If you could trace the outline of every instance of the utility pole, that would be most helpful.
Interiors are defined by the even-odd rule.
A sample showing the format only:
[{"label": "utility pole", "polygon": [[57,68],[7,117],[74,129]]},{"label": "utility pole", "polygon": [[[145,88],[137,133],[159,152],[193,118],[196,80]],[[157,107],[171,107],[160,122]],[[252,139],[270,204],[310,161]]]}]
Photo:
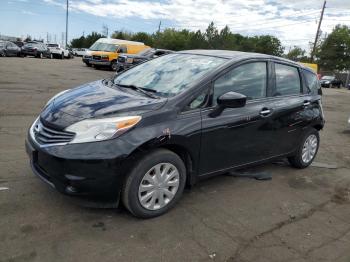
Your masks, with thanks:
[{"label": "utility pole", "polygon": [[158,29],[158,33],[160,33],[161,25],[161,20],[159,23]]},{"label": "utility pole", "polygon": [[65,48],[67,48],[68,42],[68,16],[69,4],[69,0],[67,0],[66,3],[66,31],[65,44]]},{"label": "utility pole", "polygon": [[323,6],[320,18],[318,25],[318,27],[316,35],[314,44],[313,49],[311,55],[311,62],[313,62],[314,56],[315,51],[317,43],[319,37],[320,29],[323,18],[324,12],[326,5],[326,0],[325,0]]}]

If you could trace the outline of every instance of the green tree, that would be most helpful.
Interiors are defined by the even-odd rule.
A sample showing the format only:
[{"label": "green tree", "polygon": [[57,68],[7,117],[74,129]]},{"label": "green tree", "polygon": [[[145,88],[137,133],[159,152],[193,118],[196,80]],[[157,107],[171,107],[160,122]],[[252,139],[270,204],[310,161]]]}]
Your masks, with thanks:
[{"label": "green tree", "polygon": [[154,42],[152,35],[149,34],[144,32],[139,32],[135,34],[131,37],[132,42],[133,41],[137,41],[142,42],[145,44],[149,46],[153,46],[153,42]]},{"label": "green tree", "polygon": [[126,40],[131,40],[133,36],[133,33],[132,32],[122,31],[114,31],[114,32],[111,36],[111,38]]},{"label": "green tree", "polygon": [[322,69],[327,70],[344,70],[350,68],[350,28],[345,25],[337,25],[329,35],[323,40],[321,44],[318,48],[316,52],[317,61]]},{"label": "green tree", "polygon": [[70,43],[70,47],[75,48],[88,48],[99,39],[104,37],[103,35],[95,32],[92,32],[92,33],[86,36],[82,36],[78,38],[72,39]]},{"label": "green tree", "polygon": [[292,47],[289,51],[285,56],[287,58],[294,61],[300,62],[300,61],[304,62],[308,62],[309,60],[309,59],[306,55],[306,51],[301,48],[297,46]]}]

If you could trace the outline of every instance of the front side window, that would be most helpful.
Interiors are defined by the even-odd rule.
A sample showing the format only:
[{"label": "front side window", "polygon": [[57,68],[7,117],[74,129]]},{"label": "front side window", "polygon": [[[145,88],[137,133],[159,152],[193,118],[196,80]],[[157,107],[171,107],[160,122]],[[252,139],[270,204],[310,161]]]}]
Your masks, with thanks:
[{"label": "front side window", "polygon": [[185,90],[206,74],[227,62],[227,59],[223,58],[200,55],[186,54],[172,54],[170,55],[164,56],[141,64],[130,69],[116,76],[113,82],[117,85],[131,85],[154,90],[158,96],[171,97]]},{"label": "front side window", "polygon": [[301,92],[301,85],[299,73],[297,68],[291,66],[275,63],[276,83],[276,89],[274,95],[274,96],[291,95],[300,94]]},{"label": "front side window", "polygon": [[247,96],[247,99],[254,99],[266,97],[267,77],[267,62],[253,62],[245,64],[233,69],[217,79],[214,84],[214,98],[213,105],[216,105],[217,101],[217,98],[226,93],[231,91],[243,94],[243,95]]},{"label": "front side window", "polygon": [[317,78],[316,74],[310,72],[306,70],[303,70],[307,85],[310,90],[312,94],[317,94],[318,92],[319,86],[319,82]]}]

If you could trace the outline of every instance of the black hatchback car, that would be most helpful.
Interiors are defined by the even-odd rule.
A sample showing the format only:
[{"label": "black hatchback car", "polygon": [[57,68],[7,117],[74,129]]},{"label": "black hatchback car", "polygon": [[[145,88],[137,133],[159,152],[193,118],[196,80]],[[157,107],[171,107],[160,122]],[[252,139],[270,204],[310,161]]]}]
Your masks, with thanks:
[{"label": "black hatchback car", "polygon": [[317,153],[319,145],[319,131],[325,126],[317,76],[306,67],[285,59],[261,54],[214,50],[194,50],[174,53],[149,61],[116,75],[113,79],[99,80],[58,94],[50,100],[29,130],[26,146],[33,172],[48,184],[66,195],[104,197],[118,203],[119,199],[134,216],[148,218],[163,214],[176,204],[183,192],[185,185],[193,185],[199,180],[236,169],[272,161],[286,156],[295,168],[304,168],[310,165]]}]

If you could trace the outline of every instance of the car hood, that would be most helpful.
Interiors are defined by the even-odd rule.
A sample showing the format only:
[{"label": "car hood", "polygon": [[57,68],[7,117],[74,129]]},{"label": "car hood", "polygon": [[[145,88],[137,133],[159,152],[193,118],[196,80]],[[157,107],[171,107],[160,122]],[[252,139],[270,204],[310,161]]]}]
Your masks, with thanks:
[{"label": "car hood", "polygon": [[43,120],[56,126],[65,127],[83,119],[104,117],[108,117],[135,114],[143,114],[150,111],[156,110],[166,103],[167,99],[163,98],[156,99],[145,96],[129,89],[126,91],[106,86],[100,80],[91,83],[85,84],[77,88],[68,91],[53,100],[42,112],[41,117]]}]

